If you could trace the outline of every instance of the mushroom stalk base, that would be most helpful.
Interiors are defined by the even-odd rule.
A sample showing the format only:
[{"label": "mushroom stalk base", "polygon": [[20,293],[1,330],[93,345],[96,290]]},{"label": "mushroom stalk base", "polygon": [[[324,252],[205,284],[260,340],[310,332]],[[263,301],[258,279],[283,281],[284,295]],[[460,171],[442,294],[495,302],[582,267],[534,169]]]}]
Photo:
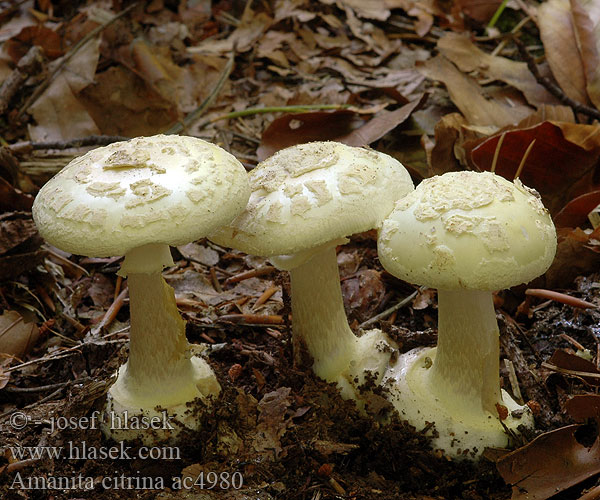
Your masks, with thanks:
[{"label": "mushroom stalk base", "polygon": [[361,397],[357,387],[363,384],[370,373],[375,383],[381,380],[388,367],[391,350],[391,343],[385,334],[378,330],[370,330],[360,337],[355,336],[348,324],[343,304],[335,246],[335,241],[321,251],[314,254],[309,260],[290,270],[294,343],[295,349],[299,342],[304,342],[314,360],[313,369],[316,375],[329,382],[337,382],[343,397],[356,399]]},{"label": "mushroom stalk base", "polygon": [[[199,397],[205,401],[207,397],[219,395],[220,387],[212,370],[206,361],[201,358],[192,356],[185,334],[185,324],[177,309],[173,289],[161,277],[162,264],[158,264],[159,270],[148,273],[128,273],[131,321],[129,359],[119,370],[116,381],[110,389],[107,410],[108,423],[105,427],[105,432],[116,439],[133,439],[144,434],[127,429],[110,428],[111,417],[120,416],[120,422],[125,411],[131,416],[140,414],[147,419],[163,415],[156,407],[163,409],[186,427],[195,427],[196,423],[185,419],[186,404]],[[170,437],[175,434],[168,426],[159,433],[159,438]]]},{"label": "mushroom stalk base", "polygon": [[[477,458],[486,447],[508,447],[512,442],[504,427],[518,434],[517,428],[521,425],[532,429],[534,425],[533,417],[528,407],[517,404],[499,385],[499,346],[497,322],[490,292],[468,291],[453,292],[438,291],[439,324],[437,348],[415,349],[401,356],[394,367],[386,375],[383,384],[390,388],[389,399],[403,418],[420,430],[430,422],[434,422],[437,435],[432,440],[433,446],[456,458]],[[508,417],[501,422],[496,404],[508,408]]]}]

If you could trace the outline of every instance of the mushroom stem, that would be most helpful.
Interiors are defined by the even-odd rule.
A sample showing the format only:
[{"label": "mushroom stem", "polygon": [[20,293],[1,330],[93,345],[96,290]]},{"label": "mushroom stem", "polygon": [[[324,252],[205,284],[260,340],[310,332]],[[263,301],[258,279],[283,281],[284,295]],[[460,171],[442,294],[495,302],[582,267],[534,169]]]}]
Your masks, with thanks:
[{"label": "mushroom stem", "polygon": [[430,372],[430,387],[437,397],[451,405],[455,402],[457,395],[460,395],[461,406],[470,408],[474,412],[487,411],[493,415],[497,414],[495,404],[502,401],[499,384],[499,332],[493,302],[492,292],[487,291],[465,290],[458,291],[438,290],[438,342],[434,362]]},{"label": "mushroom stem", "polygon": [[[185,334],[185,322],[181,317],[176,306],[174,291],[162,278],[161,271],[165,262],[165,249],[169,250],[167,245],[146,245],[142,251],[134,250],[127,254],[121,271],[128,273],[131,324],[128,362],[121,369],[111,392],[120,404],[138,408],[152,408],[158,405],[168,407],[188,402],[198,397],[219,393],[219,386],[208,364],[200,358],[192,357]],[[156,256],[153,263],[150,257],[153,249]],[[145,269],[141,272],[132,272],[133,269]]]},{"label": "mushroom stem", "polygon": [[348,325],[343,303],[336,255],[335,244],[317,253],[304,263],[290,271],[294,341],[296,346],[300,338],[305,343],[314,361],[313,369],[316,375],[329,382],[336,381],[341,374],[348,369],[356,353],[357,338]]}]

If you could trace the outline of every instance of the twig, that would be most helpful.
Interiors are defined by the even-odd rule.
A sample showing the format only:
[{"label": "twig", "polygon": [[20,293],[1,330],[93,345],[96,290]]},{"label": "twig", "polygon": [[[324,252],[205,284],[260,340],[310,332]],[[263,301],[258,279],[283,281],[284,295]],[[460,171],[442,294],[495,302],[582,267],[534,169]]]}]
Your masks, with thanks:
[{"label": "twig", "polygon": [[0,420],[1,420],[10,415],[18,411],[22,411],[23,410],[32,408],[38,405],[49,401],[60,394],[64,388],[63,386],[55,391],[41,399],[31,404],[26,406],[21,409],[16,408],[0,414]]},{"label": "twig", "polygon": [[85,36],[65,55],[55,69],[51,72],[46,80],[38,86],[19,111],[16,118],[19,119],[42,94],[49,86],[55,78],[62,70],[70,59],[89,41],[117,20],[138,6],[139,2],[135,2],[114,16],[108,21],[97,27]]},{"label": "twig", "polygon": [[566,95],[560,87],[546,77],[542,76],[540,73],[536,63],[521,40],[516,37],[512,38],[517,47],[521,56],[527,64],[528,68],[534,76],[536,80],[540,84],[560,101],[564,104],[572,108],[576,113],[580,113],[600,120],[600,110],[587,106],[572,99]]},{"label": "twig", "polygon": [[555,372],[571,375],[577,376],[583,378],[589,378],[600,379],[600,373],[586,372],[579,371],[562,368],[558,366],[551,364],[547,362],[542,362],[541,366]]},{"label": "twig", "polygon": [[252,307],[252,310],[255,311],[262,305],[270,298],[279,290],[279,286],[273,286],[266,289],[256,301]]},{"label": "twig", "polygon": [[218,318],[219,321],[226,321],[238,324],[259,325],[276,325],[284,323],[282,315],[271,315],[249,314],[226,314],[228,315],[223,315]]},{"label": "twig", "polygon": [[508,372],[508,375],[514,399],[517,403],[521,405],[523,404],[523,400],[521,392],[513,362],[509,359],[505,357],[504,362],[505,366]]},{"label": "twig", "polygon": [[31,74],[39,73],[42,67],[43,55],[42,50],[37,46],[32,46],[29,50],[19,61],[17,66],[3,83],[0,89],[0,114],[5,113],[12,99],[23,84],[27,80]]},{"label": "twig", "polygon": [[574,307],[585,309],[598,309],[598,305],[589,302],[566,294],[550,290],[542,289],[527,289],[525,292],[526,295],[534,296],[539,298],[553,300]]},{"label": "twig", "polygon": [[267,265],[261,267],[244,272],[238,274],[230,277],[225,280],[225,284],[237,283],[245,280],[254,277],[262,276],[276,271],[275,267]]},{"label": "twig", "polygon": [[33,387],[7,387],[2,390],[7,392],[18,393],[29,393],[44,392],[48,390],[53,390],[64,387],[72,383],[78,382],[84,382],[90,379],[88,378],[71,381],[63,382],[41,386]]},{"label": "twig", "polygon": [[100,321],[96,326],[91,329],[90,335],[93,337],[97,336],[100,331],[105,327],[109,325],[114,319],[120,310],[128,293],[128,289],[126,286],[119,294],[107,310],[104,315]]},{"label": "twig", "polygon": [[183,121],[175,124],[164,133],[168,134],[176,134],[180,133],[186,129],[204,113],[212,103],[221,90],[233,69],[235,58],[235,47],[217,83],[205,100],[201,103],[199,107],[185,117]]},{"label": "twig", "polygon": [[422,286],[416,290],[408,296],[393,306],[365,321],[359,325],[359,328],[362,329],[372,324],[381,319],[386,317],[395,311],[401,308],[407,304],[416,297],[418,293],[422,292],[428,287]]}]

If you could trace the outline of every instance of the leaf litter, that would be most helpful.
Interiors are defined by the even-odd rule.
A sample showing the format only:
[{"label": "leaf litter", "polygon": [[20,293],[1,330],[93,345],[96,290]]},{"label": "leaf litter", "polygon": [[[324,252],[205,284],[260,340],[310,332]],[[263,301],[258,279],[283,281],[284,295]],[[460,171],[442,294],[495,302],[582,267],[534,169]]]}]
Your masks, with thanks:
[{"label": "leaf litter", "polygon": [[[40,242],[28,212],[37,189],[68,161],[93,146],[182,126],[183,132],[213,141],[233,152],[249,168],[285,146],[324,138],[370,146],[400,158],[416,180],[449,170],[490,169],[497,151],[496,172],[512,179],[526,148],[536,140],[520,178],[539,192],[559,225],[559,247],[554,265],[535,287],[561,291],[598,306],[600,236],[587,217],[598,206],[598,63],[600,11],[592,0],[517,1],[498,11],[501,2],[388,0],[375,3],[349,0],[242,2],[79,2],[75,5],[49,1],[16,3],[3,13],[0,37],[6,48],[0,69],[0,80],[13,75],[24,83],[15,91],[0,91],[3,137],[0,171],[0,446],[59,446],[71,442],[105,443],[96,429],[49,432],[48,416],[84,417],[100,407],[108,383],[126,357],[128,314],[126,284],[115,277],[119,259],[88,259],[65,254]],[[582,309],[524,293],[525,286],[497,293],[504,364],[501,379],[505,389],[518,384],[523,398],[536,412],[538,434],[512,452],[492,453],[478,464],[455,463],[429,449],[428,437],[392,416],[386,426],[340,398],[335,388],[311,376],[310,361],[293,365],[289,337],[289,283],[286,275],[275,270],[266,260],[223,249],[204,240],[174,249],[175,266],[164,272],[187,323],[187,333],[196,350],[207,352],[224,390],[211,414],[198,407],[202,430],[182,442],[180,459],[122,461],[41,459],[26,462],[6,452],[0,466],[0,491],[3,498],[45,498],[46,492],[16,491],[10,487],[16,471],[26,476],[73,475],[80,471],[96,479],[117,475],[191,479],[214,472],[242,473],[243,488],[86,491],[56,493],[55,498],[248,498],[464,499],[556,498],[589,500],[598,487],[598,372],[600,319],[597,307]],[[379,266],[373,234],[357,235],[338,254],[346,312],[354,329],[372,318],[405,349],[435,344],[436,295],[391,277]],[[42,67],[28,75],[16,66],[34,44],[43,51]],[[18,409],[37,424],[16,430],[7,420]],[[389,410],[374,395],[371,409],[380,416]],[[496,12],[502,12],[494,27],[484,28]],[[308,111],[305,106],[330,106],[330,111]],[[87,147],[68,142],[88,137]],[[518,51],[513,36],[527,47]],[[200,108],[200,119],[188,119]]]}]

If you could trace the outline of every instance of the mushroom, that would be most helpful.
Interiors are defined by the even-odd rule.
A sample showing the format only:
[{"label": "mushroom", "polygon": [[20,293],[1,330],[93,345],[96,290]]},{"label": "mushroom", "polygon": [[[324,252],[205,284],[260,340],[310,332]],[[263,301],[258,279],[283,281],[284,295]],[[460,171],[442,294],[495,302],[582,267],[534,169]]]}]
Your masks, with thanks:
[{"label": "mushroom", "polygon": [[[136,430],[164,413],[154,409],[161,406],[171,416],[175,415],[188,427],[195,428],[196,422],[184,416],[186,404],[198,397],[205,401],[219,394],[220,387],[212,370],[203,358],[192,356],[185,334],[185,322],[178,313],[173,290],[163,279],[161,273],[164,267],[173,265],[169,245],[181,245],[202,237],[219,226],[228,223],[246,207],[249,191],[246,171],[234,157],[217,146],[196,138],[158,135],[138,138],[95,149],[72,161],[40,189],[33,206],[33,216],[41,235],[56,247],[75,254],[98,257],[125,255],[119,274],[128,278],[131,321],[128,361],[119,369],[117,378],[108,393],[106,433],[116,439],[127,440],[142,436],[143,430]],[[159,439],[175,436],[170,423],[157,431]],[[136,426],[126,424],[136,418]]]},{"label": "mushroom", "polygon": [[[401,415],[418,428],[423,428],[427,422],[435,422],[438,435],[433,445],[453,456],[476,457],[487,447],[507,447],[511,440],[504,428],[515,431],[520,424],[533,428],[533,419],[527,406],[519,406],[499,385],[499,333],[491,292],[528,282],[543,273],[551,265],[556,249],[556,235],[554,226],[536,191],[525,186],[517,179],[512,182],[489,172],[465,172],[452,172],[424,180],[406,197],[398,201],[394,210],[384,222],[378,240],[378,250],[381,263],[392,274],[407,281],[438,289],[438,347],[410,351],[400,357],[395,367],[386,374],[385,384],[390,387],[390,399]],[[499,416],[508,409],[508,417]]]},{"label": "mushroom", "polygon": [[349,327],[343,305],[335,246],[347,242],[346,236],[378,227],[383,219],[392,209],[395,201],[414,188],[410,176],[400,163],[388,155],[335,142],[314,142],[285,148],[259,164],[249,175],[252,192],[247,209],[229,225],[220,228],[209,236],[212,241],[252,254],[270,257],[277,268],[290,271],[294,346],[296,351],[301,338],[314,361],[314,373],[328,382],[337,382],[347,398],[356,397],[356,388],[365,381],[365,370],[381,378],[389,360],[391,342],[377,329],[357,338]]}]

